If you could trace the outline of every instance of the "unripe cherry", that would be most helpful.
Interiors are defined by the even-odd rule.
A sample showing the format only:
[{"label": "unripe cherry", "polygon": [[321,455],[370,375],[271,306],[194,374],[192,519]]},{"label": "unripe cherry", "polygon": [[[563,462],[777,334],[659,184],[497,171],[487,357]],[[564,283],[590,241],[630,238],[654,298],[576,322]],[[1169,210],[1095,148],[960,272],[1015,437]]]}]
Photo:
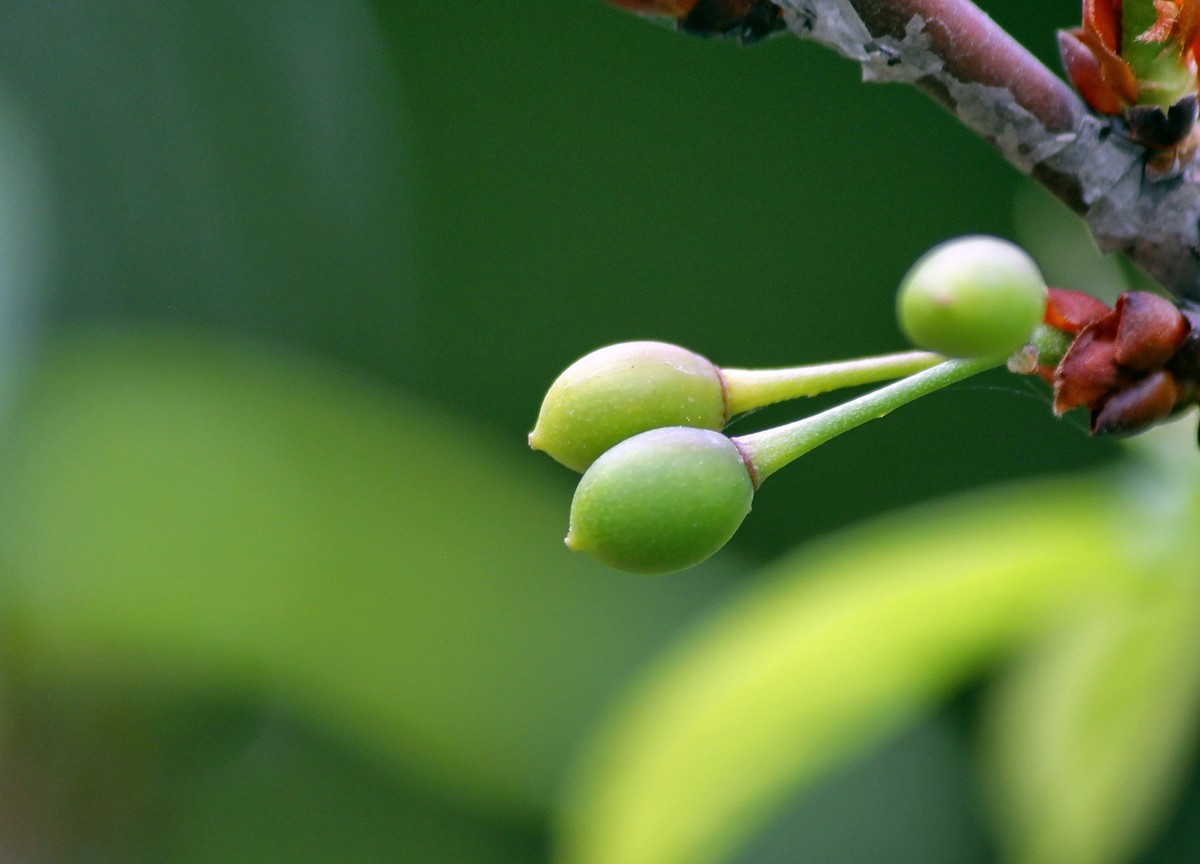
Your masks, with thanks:
[{"label": "unripe cherry", "polygon": [[831,390],[898,378],[929,368],[945,358],[929,352],[912,351],[827,363],[768,369],[719,368],[693,351],[666,343],[647,341],[616,344],[591,353],[568,367],[552,385],[543,402],[535,428],[529,436],[530,447],[544,451],[569,468],[582,472],[608,448],[638,433],[667,426],[683,426],[719,430],[733,416],[784,400],[813,396]]},{"label": "unripe cherry", "polygon": [[900,327],[915,346],[955,357],[1000,357],[1016,352],[1027,343],[1045,311],[1047,291],[1043,278],[1033,260],[1016,245],[994,237],[972,236],[949,241],[934,248],[917,261],[902,280],[897,300],[897,313]]},{"label": "unripe cherry", "polygon": [[778,470],[823,443],[935,391],[1000,364],[994,357],[946,361],[822,412],[785,425],[730,439],[715,431],[685,427],[669,427],[644,432],[622,442],[600,456],[584,474],[573,498],[567,545],[616,568],[639,573],[670,573],[702,562],[728,542],[750,510],[755,489]]},{"label": "unripe cherry", "polygon": [[628,439],[604,453],[583,475],[572,502],[567,545],[574,550],[584,551],[613,568],[638,573],[670,573],[696,565],[723,547],[736,531],[751,508],[755,485],[737,444],[716,431],[684,427],[670,427],[647,431]]},{"label": "unripe cherry", "polygon": [[721,430],[727,419],[723,382],[717,367],[701,355],[671,344],[653,341],[625,342],[594,351],[572,364],[557,378],[545,396],[535,427],[528,437],[530,446],[546,453],[568,468],[582,472],[601,454],[623,440],[644,431],[665,426],[688,426],[714,430]]}]

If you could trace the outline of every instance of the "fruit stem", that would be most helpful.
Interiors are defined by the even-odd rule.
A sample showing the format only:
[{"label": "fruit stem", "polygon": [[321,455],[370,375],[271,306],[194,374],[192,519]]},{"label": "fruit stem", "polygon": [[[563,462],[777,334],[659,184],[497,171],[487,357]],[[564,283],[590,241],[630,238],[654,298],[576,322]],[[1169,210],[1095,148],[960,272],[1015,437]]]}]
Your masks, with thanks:
[{"label": "fruit stem", "polygon": [[794,398],[812,396],[842,388],[900,378],[930,368],[946,359],[941,355],[923,351],[908,351],[836,362],[777,369],[753,369],[721,368],[721,374],[726,390],[727,416],[732,417],[746,411]]},{"label": "fruit stem", "polygon": [[841,434],[872,420],[882,418],[896,408],[978,373],[1003,365],[1006,358],[989,357],[968,359],[949,360],[820,413],[786,425],[731,439],[741,450],[757,486],[770,475],[807,452]]}]

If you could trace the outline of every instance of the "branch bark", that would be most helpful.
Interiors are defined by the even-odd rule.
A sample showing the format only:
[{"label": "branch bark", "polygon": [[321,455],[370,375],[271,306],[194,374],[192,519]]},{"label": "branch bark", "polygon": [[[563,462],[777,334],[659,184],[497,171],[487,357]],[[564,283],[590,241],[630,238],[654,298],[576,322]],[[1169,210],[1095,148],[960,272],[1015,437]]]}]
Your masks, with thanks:
[{"label": "branch bark", "polygon": [[867,81],[909,83],[923,89],[981,137],[995,145],[1012,164],[1041,183],[1086,220],[1099,247],[1106,252],[1121,250],[1176,295],[1200,302],[1200,185],[1195,167],[1172,179],[1150,179],[1145,172],[1145,148],[1129,140],[1120,122],[1094,116],[1074,91],[969,0],[772,0],[783,8],[787,28],[797,36],[817,41],[860,63]]}]

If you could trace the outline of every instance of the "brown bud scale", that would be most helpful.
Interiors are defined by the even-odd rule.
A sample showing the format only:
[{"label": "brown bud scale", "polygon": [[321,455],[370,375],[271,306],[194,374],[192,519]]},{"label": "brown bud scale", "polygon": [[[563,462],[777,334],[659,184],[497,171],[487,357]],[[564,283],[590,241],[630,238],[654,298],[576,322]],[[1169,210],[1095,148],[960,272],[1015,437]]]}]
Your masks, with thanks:
[{"label": "brown bud scale", "polygon": [[1127,292],[1121,295],[1113,308],[1082,292],[1050,288],[1044,323],[1075,337],[1056,367],[1039,366],[1034,372],[1052,383],[1056,415],[1081,406],[1089,410],[1093,435],[1127,435],[1140,432],[1200,400],[1200,309],[1186,303],[1181,307],[1160,296],[1144,292]]}]

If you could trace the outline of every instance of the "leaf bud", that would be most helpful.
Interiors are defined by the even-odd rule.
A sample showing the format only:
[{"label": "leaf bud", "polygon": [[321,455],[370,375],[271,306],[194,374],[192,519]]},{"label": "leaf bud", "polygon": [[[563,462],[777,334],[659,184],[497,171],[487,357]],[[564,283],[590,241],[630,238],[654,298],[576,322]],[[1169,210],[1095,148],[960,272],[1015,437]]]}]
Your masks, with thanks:
[{"label": "leaf bud", "polygon": [[545,397],[529,441],[531,448],[543,451],[568,468],[582,472],[605,451],[633,435],[659,427],[686,426],[719,431],[727,420],[724,386],[718,368],[702,356],[675,345],[653,341],[619,343],[594,351],[572,364],[553,383]]},{"label": "leaf bud", "polygon": [[737,444],[716,431],[684,427],[653,429],[628,439],[604,453],[583,475],[572,502],[567,544],[572,550],[585,551],[603,563],[625,571],[650,574],[670,573],[696,565],[726,545],[750,510],[754,492],[750,471]]}]

